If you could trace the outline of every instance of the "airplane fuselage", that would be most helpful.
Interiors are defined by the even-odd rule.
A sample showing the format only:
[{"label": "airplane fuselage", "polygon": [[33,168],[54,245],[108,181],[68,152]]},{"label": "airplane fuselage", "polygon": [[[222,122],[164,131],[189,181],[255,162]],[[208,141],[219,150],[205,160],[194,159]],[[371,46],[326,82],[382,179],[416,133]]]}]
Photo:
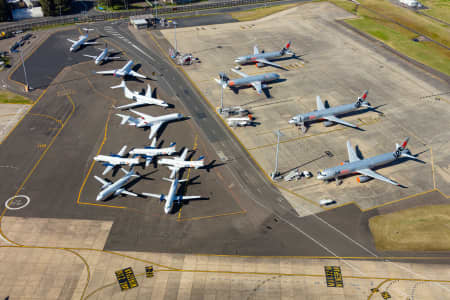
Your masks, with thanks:
[{"label": "airplane fuselage", "polygon": [[167,155],[171,155],[176,152],[175,147],[174,145],[174,147],[162,148],[136,148],[130,151],[129,153],[132,155],[141,155],[150,156]]},{"label": "airplane fuselage", "polygon": [[358,170],[367,169],[371,169],[383,165],[387,164],[397,159],[394,152],[389,152],[365,159],[351,162],[338,166],[330,168],[324,170],[319,172],[317,179],[324,180],[329,180],[354,173],[357,173]]},{"label": "airplane fuselage", "polygon": [[70,47],[70,51],[73,52],[74,52],[80,48],[88,38],[88,36],[87,35],[83,35],[81,36],[80,36],[78,40]]},{"label": "airplane fuselage", "polygon": [[320,120],[325,117],[332,116],[336,116],[350,112],[355,110],[359,108],[356,104],[357,103],[349,103],[351,104],[346,104],[317,111],[315,111],[303,114],[299,114],[291,118],[292,119],[288,122],[294,124],[298,124],[298,123],[311,121]]},{"label": "airplane fuselage", "polygon": [[133,61],[128,61],[124,67],[114,73],[114,76],[120,77],[121,76],[127,76],[131,70],[131,69],[133,65]]},{"label": "airplane fuselage", "polygon": [[131,91],[129,89],[127,94],[127,91],[125,96],[129,99],[136,100],[134,101],[140,102],[143,104],[154,104],[159,106],[168,107],[168,105],[165,101],[151,97],[150,97],[143,95],[142,95],[135,91]]},{"label": "airplane fuselage", "polygon": [[101,190],[97,196],[96,201],[100,201],[105,199],[111,195],[120,193],[121,189],[122,186],[128,181],[131,176],[132,175],[127,175],[117,180],[117,181]]},{"label": "airplane fuselage", "polygon": [[174,179],[172,183],[168,194],[165,199],[166,201],[164,209],[165,213],[168,214],[172,211],[174,202],[176,197],[177,197],[176,193],[178,184],[178,179]]},{"label": "airplane fuselage", "polygon": [[269,82],[274,81],[280,78],[279,74],[273,73],[266,73],[264,74],[256,75],[240,78],[234,79],[230,79],[227,83],[228,87],[233,87],[246,86],[251,85],[252,82],[259,81],[263,83],[265,82]]},{"label": "airplane fuselage", "polygon": [[252,55],[242,56],[235,59],[235,62],[242,65],[244,64],[251,63],[258,63],[257,59],[264,59],[269,60],[275,58],[280,57],[284,55],[281,51],[273,51],[275,52],[261,53]]},{"label": "airplane fuselage", "polygon": [[104,60],[107,56],[108,50],[106,47],[99,55],[95,60],[95,63],[96,65],[100,65]]},{"label": "airplane fuselage", "polygon": [[139,159],[137,158],[128,158],[112,156],[104,155],[96,155],[98,156],[94,157],[94,160],[99,161],[100,161],[114,165],[135,165],[139,164]]},{"label": "airplane fuselage", "polygon": [[204,160],[194,161],[188,161],[171,159],[167,159],[163,158],[158,161],[158,164],[167,165],[174,167],[178,169],[185,168],[200,168],[204,166]]},{"label": "airplane fuselage", "polygon": [[183,117],[183,115],[178,113],[172,113],[174,114],[170,114],[157,117],[152,117],[151,119],[147,119],[143,117],[136,118],[139,120],[139,123],[135,125],[138,127],[142,127],[151,126],[155,123],[160,122],[167,122],[179,119]]}]

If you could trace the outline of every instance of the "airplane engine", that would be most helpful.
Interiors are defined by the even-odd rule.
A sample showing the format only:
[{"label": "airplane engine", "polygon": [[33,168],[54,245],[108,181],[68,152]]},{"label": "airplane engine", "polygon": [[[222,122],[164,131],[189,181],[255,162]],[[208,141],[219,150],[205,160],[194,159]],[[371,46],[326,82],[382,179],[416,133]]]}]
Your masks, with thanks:
[{"label": "airplane engine", "polygon": [[325,121],[324,124],[325,127],[329,127],[333,125],[335,123],[331,121]]},{"label": "airplane engine", "polygon": [[358,176],[356,179],[358,183],[363,183],[368,181],[372,178],[371,177],[367,176]]}]

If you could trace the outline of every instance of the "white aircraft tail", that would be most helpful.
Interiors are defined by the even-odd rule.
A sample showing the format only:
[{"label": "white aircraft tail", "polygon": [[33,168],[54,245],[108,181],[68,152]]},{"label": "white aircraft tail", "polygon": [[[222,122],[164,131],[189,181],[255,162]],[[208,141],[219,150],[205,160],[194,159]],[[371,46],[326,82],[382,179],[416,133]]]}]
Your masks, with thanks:
[{"label": "white aircraft tail", "polygon": [[110,87],[112,89],[122,88],[126,88],[126,85],[124,80],[122,80],[122,82],[118,85]]}]

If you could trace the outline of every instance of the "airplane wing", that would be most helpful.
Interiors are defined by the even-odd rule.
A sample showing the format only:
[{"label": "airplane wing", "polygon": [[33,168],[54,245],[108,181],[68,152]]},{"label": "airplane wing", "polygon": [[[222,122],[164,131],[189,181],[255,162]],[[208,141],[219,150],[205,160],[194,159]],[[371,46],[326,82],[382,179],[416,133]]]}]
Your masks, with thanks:
[{"label": "airplane wing", "polygon": [[262,85],[261,81],[253,81],[252,83],[251,81],[252,86],[256,89],[257,93],[260,94],[262,93]]},{"label": "airplane wing", "polygon": [[133,75],[132,76],[141,78],[146,79],[147,77],[132,70],[130,72],[129,70],[129,75]]},{"label": "airplane wing", "polygon": [[359,173],[363,175],[367,176],[383,181],[397,186],[401,185],[381,175],[370,169],[366,168],[367,169],[363,169],[356,171]]},{"label": "airplane wing", "polygon": [[136,197],[139,196],[135,193],[130,192],[126,190],[123,190],[119,192],[122,194]]},{"label": "airplane wing", "polygon": [[119,156],[123,156],[125,153],[127,147],[125,144],[118,153]]},{"label": "airplane wing", "polygon": [[182,198],[178,201],[183,200],[187,200],[198,199],[202,197],[200,196],[181,196],[178,198]]},{"label": "airplane wing", "polygon": [[175,160],[184,161],[185,161],[188,153],[188,148],[185,148],[182,154],[178,157],[174,158]]},{"label": "airplane wing", "polygon": [[103,59],[107,60],[111,60],[120,59],[120,57],[112,56],[114,57],[107,56],[107,57]]},{"label": "airplane wing", "polygon": [[355,128],[359,127],[351,123],[347,122],[344,121],[334,116],[325,116],[327,117],[322,117],[325,119],[329,121],[336,122],[334,123],[339,123],[343,125]]},{"label": "airplane wing", "polygon": [[172,166],[174,167],[169,167],[170,171],[171,169],[171,173],[169,177],[169,178],[173,179],[178,171],[181,169],[178,167]]},{"label": "airplane wing", "polygon": [[357,161],[360,160],[350,142],[351,141],[347,141],[347,148],[348,152],[349,162]]},{"label": "airplane wing", "polygon": [[107,165],[104,170],[102,174],[102,175],[106,175],[108,172],[112,170],[114,166],[112,165]]},{"label": "airplane wing", "polygon": [[117,70],[110,70],[106,71],[98,71],[95,73],[100,74],[115,74]]},{"label": "airplane wing", "polygon": [[259,54],[259,50],[257,45],[254,45],[254,49],[253,54],[255,55]]},{"label": "airplane wing", "polygon": [[257,59],[256,61],[260,63],[265,63],[263,64],[271,65],[276,67],[280,67],[281,69],[281,66],[277,64],[272,62],[265,59]]},{"label": "airplane wing", "polygon": [[82,44],[87,45],[95,45],[100,44],[102,43],[96,42],[85,42]]},{"label": "airplane wing", "polygon": [[87,57],[95,59],[97,58],[97,56],[93,56],[84,54],[85,57]]},{"label": "airplane wing", "polygon": [[243,72],[237,70],[233,68],[231,70],[235,73],[241,75],[239,76],[245,77],[243,78],[250,76],[248,75]]},{"label": "airplane wing", "polygon": [[94,178],[102,184],[102,190],[105,187],[110,185],[112,183],[110,183],[103,179],[97,176],[94,176]]},{"label": "airplane wing", "polygon": [[165,195],[164,194],[160,194],[146,193],[142,193],[142,195],[146,195],[145,196],[157,198],[161,200],[165,199]]},{"label": "airplane wing", "polygon": [[76,43],[78,41],[70,40],[72,39],[67,39],[68,41],[72,43]]},{"label": "airplane wing", "polygon": [[157,133],[160,127],[162,126],[163,122],[156,122],[158,123],[154,123],[151,127],[150,133],[149,135],[149,139],[151,139],[156,136]]},{"label": "airplane wing", "polygon": [[317,111],[318,110],[322,110],[326,109],[322,101],[321,100],[320,96],[316,96]]},{"label": "airplane wing", "polygon": [[150,84],[147,84],[147,89],[145,95],[147,97],[151,98],[152,96],[152,92]]},{"label": "airplane wing", "polygon": [[150,115],[139,112],[134,110],[129,110],[132,112],[136,114],[145,119],[150,119],[150,121],[153,117]]},{"label": "airplane wing", "polygon": [[140,102],[134,102],[126,105],[124,105],[117,107],[114,108],[118,109],[126,109],[131,108],[142,105],[144,104]]}]

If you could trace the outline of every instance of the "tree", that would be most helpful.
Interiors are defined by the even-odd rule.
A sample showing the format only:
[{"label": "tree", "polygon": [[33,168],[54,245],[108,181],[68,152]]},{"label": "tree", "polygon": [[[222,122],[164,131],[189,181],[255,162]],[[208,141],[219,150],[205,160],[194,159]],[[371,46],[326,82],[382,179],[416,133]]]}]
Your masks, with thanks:
[{"label": "tree", "polygon": [[71,7],[71,0],[40,0],[41,5],[44,16],[57,16],[65,14],[70,11]]}]

